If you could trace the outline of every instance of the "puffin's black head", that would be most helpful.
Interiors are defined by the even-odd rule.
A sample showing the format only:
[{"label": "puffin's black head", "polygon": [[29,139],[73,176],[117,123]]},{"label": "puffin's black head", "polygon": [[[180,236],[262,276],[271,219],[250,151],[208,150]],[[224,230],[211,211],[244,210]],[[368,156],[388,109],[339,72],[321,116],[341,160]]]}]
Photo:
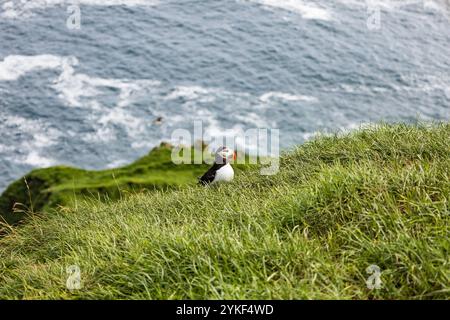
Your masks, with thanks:
[{"label": "puffin's black head", "polygon": [[218,148],[215,155],[215,162],[218,164],[225,164],[231,162],[232,160],[236,160],[236,153],[234,150],[230,149],[225,146]]}]

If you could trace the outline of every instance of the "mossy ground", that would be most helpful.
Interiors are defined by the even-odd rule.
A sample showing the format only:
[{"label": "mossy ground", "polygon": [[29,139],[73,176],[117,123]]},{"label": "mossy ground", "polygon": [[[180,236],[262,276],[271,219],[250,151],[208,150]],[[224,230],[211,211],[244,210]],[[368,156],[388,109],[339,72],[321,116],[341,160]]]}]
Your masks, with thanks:
[{"label": "mossy ground", "polygon": [[[450,293],[450,236],[449,198],[450,190],[450,124],[429,125],[382,125],[346,135],[320,137],[282,155],[280,172],[273,176],[260,176],[256,168],[239,172],[232,183],[206,188],[189,184],[176,190],[144,192],[131,192],[119,200],[101,201],[81,198],[71,205],[50,210],[52,214],[35,215],[0,240],[0,297],[10,299],[179,299],[183,298],[216,299],[450,299]],[[82,289],[73,291],[66,289],[66,267],[75,264],[81,268]],[[366,286],[366,268],[373,264],[380,266],[382,288],[370,290]]]}]

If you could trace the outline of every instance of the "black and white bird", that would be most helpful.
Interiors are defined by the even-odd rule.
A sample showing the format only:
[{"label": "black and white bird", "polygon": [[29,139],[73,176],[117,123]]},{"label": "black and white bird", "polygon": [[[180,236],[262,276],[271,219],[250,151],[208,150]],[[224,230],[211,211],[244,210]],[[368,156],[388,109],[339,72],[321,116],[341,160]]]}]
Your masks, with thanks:
[{"label": "black and white bird", "polygon": [[220,147],[216,152],[215,157],[215,161],[211,168],[199,179],[199,183],[203,185],[207,185],[214,184],[218,182],[228,182],[234,179],[234,171],[230,163],[231,161],[236,159],[236,154],[233,150],[226,147]]}]

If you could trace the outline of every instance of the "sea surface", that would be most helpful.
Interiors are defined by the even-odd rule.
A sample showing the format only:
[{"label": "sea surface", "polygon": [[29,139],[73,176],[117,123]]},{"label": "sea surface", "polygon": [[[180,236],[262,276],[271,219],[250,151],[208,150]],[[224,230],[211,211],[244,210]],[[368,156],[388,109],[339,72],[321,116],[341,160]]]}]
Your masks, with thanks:
[{"label": "sea surface", "polygon": [[[180,128],[192,130],[194,120],[202,121],[205,132],[210,135],[256,128],[280,129],[281,148],[286,149],[309,139],[319,132],[345,131],[376,122],[411,122],[450,119],[450,4],[445,0],[390,1],[216,0],[86,0],[73,1],[55,0],[0,1],[0,191],[31,169],[61,164],[91,169],[111,168],[128,163],[145,154],[162,141],[171,141],[173,131]],[[80,8],[80,29],[73,28],[76,15],[73,4]]]}]

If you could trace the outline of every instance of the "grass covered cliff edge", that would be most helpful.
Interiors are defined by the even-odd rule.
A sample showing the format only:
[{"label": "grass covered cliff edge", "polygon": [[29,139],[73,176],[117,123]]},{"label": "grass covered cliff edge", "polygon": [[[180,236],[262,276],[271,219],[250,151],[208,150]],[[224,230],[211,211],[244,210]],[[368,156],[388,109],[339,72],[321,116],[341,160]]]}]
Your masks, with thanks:
[{"label": "grass covered cliff edge", "polygon": [[[166,169],[136,171],[132,176],[125,170],[114,174],[113,182],[106,178],[111,172],[103,172],[105,179],[91,179],[86,175],[74,184],[80,171],[71,168],[56,184],[35,187],[42,198],[41,214],[31,214],[21,226],[11,228],[0,240],[0,298],[13,299],[125,299],[179,299],[183,298],[212,299],[397,299],[450,299],[450,218],[449,214],[450,174],[450,123],[429,125],[380,125],[343,135],[319,137],[283,155],[279,173],[272,176],[260,176],[257,168],[240,169],[232,183],[206,188],[191,183],[205,167],[176,165],[166,175]],[[81,271],[81,290],[66,289],[66,267],[77,264]],[[381,267],[381,289],[368,289],[366,268],[372,264]],[[99,200],[94,197],[78,197],[76,193],[98,195],[104,190],[96,188],[108,180],[112,189],[120,194]],[[140,191],[131,186],[144,180],[161,182],[177,188],[155,187],[158,183],[141,184],[152,191]],[[76,201],[59,201],[71,193]],[[55,197],[52,203],[46,196],[47,191]],[[177,180],[177,170],[181,170],[182,183]],[[2,196],[13,194],[10,187]],[[0,210],[7,203],[0,199]],[[144,167],[152,166],[149,158]],[[122,188],[130,191],[122,196]],[[22,199],[26,204],[27,194]]]},{"label": "grass covered cliff edge", "polygon": [[[184,185],[195,184],[197,180],[208,168],[207,164],[196,165],[192,164],[176,165],[171,161],[172,145],[162,142],[159,147],[154,148],[149,154],[126,166],[112,169],[97,171],[84,170],[65,166],[60,166],[34,170],[10,185],[0,197],[0,218],[10,225],[17,224],[33,213],[49,212],[53,208],[64,205],[73,205],[74,201],[78,201],[86,197],[94,197],[100,200],[116,200],[131,192],[138,192],[142,190],[162,190],[177,189]],[[236,169],[241,170],[249,169],[250,165],[238,165]],[[198,155],[191,147],[191,157]]]}]

